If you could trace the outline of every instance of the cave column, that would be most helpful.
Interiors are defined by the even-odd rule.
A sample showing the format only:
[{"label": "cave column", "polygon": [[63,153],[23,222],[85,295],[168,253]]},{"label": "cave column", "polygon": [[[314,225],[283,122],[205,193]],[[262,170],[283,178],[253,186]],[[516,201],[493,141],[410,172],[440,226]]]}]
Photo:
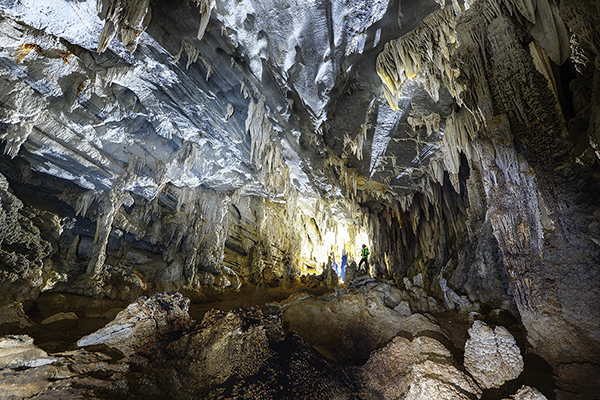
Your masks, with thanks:
[{"label": "cave column", "polygon": [[99,210],[101,214],[97,221],[95,238],[92,249],[90,261],[87,268],[88,275],[93,276],[97,276],[101,271],[106,259],[106,249],[114,220],[122,203],[121,196],[112,191],[104,198],[103,198],[100,204]]}]

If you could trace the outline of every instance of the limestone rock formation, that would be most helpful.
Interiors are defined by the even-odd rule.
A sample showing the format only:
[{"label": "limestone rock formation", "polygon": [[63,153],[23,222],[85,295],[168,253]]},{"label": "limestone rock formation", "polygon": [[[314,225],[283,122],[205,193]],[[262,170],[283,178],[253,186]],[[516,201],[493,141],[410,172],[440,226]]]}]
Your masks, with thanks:
[{"label": "limestone rock formation", "polygon": [[[350,291],[339,298],[290,302],[283,315],[310,303],[314,320],[336,319],[327,307],[381,322],[382,334],[374,333],[369,349],[387,343],[402,314],[463,311],[461,316],[492,309],[512,313],[523,326],[528,352],[544,359],[554,371],[557,399],[597,396],[596,379],[600,357],[600,267],[600,150],[600,8],[596,0],[416,0],[412,1],[162,0],[0,0],[0,211],[0,310],[8,311],[1,331],[32,329],[25,315],[35,316],[39,294],[48,291],[127,301],[169,290],[181,291],[195,302],[260,288],[307,286],[334,289],[337,275]],[[356,263],[363,242],[371,249],[367,279],[356,276]],[[324,328],[346,344],[361,336],[350,326],[349,334]],[[366,281],[370,277],[390,280],[399,290]],[[375,316],[351,312],[363,306]],[[364,362],[371,351],[356,350]],[[401,289],[405,277],[413,287]]]},{"label": "limestone rock formation", "polygon": [[36,347],[33,343],[33,338],[23,335],[9,336],[0,338],[0,369],[9,368],[15,368],[34,367],[49,364],[56,361],[56,359],[48,356],[46,352]]},{"label": "limestone rock formation", "polygon": [[[390,294],[398,290],[385,283],[375,282],[372,278],[362,279],[354,282],[352,287],[316,298],[312,296],[303,296],[280,303],[279,307],[282,312],[282,318],[285,323],[321,352],[336,361],[355,363],[367,359],[372,351],[382,346],[400,333],[416,336],[424,332],[435,333],[443,337],[443,333],[435,321],[422,314],[417,313],[406,315],[406,313],[398,312],[385,304],[390,302]],[[390,305],[398,304],[394,300]]]},{"label": "limestone rock formation", "polygon": [[155,378],[157,385],[163,393],[174,399],[203,398],[212,398],[220,394],[226,398],[315,398],[320,399],[347,398],[351,396],[351,384],[347,372],[327,361],[294,332],[284,332],[279,315],[265,315],[258,309],[242,309],[227,313],[214,310],[206,314],[202,322],[194,331],[175,342],[168,344],[163,355],[158,358]]},{"label": "limestone rock formation", "polygon": [[[21,359],[19,369],[0,369],[0,387],[3,399],[40,398],[159,398],[171,399],[214,398],[344,399],[349,400],[359,396],[366,399],[395,399],[400,397],[410,399],[472,399],[481,397],[481,390],[470,377],[459,371],[451,352],[432,336],[420,336],[410,339],[397,335],[384,347],[370,354],[366,363],[360,366],[339,365],[326,359],[294,331],[284,330],[280,313],[266,314],[256,308],[206,312],[201,323],[192,323],[184,333],[176,324],[163,325],[162,336],[145,337],[145,347],[124,357],[101,347],[95,352],[80,349],[54,354],[49,358],[32,344],[32,339],[22,338],[22,347],[35,352],[25,357],[14,351],[12,360]],[[121,320],[120,316],[103,329],[110,330]],[[160,299],[166,308],[168,299],[164,296]],[[17,339],[5,338],[1,343]],[[119,349],[109,341],[104,341],[109,345]],[[128,337],[121,336],[126,344]]]},{"label": "limestone rock formation", "polygon": [[20,199],[10,192],[8,183],[5,177],[0,173],[0,301],[3,306],[14,301],[20,302],[36,298],[44,282],[42,277],[44,266],[44,259],[54,251],[50,242],[41,237],[39,228],[35,223],[43,218],[43,213],[37,213],[35,209],[27,208]]},{"label": "limestone rock formation", "polygon": [[149,298],[141,297],[118,314],[114,320],[104,327],[97,331],[80,339],[77,343],[78,347],[83,347],[103,344],[118,350],[125,355],[131,355],[137,352],[141,352],[167,334],[183,330],[190,325],[190,317],[188,313],[190,300],[177,293],[157,293]]},{"label": "limestone rock formation", "polygon": [[511,397],[503,400],[547,400],[547,398],[535,388],[527,386],[523,386],[513,395],[509,396]]},{"label": "limestone rock formation", "polygon": [[359,368],[357,374],[359,382],[361,398],[394,399],[400,397],[413,400],[422,399],[461,399],[480,398],[483,392],[472,379],[457,368],[454,360],[449,350],[436,340],[428,337],[423,336],[409,340],[403,337],[396,337],[385,347],[374,352],[364,366]]},{"label": "limestone rock formation", "polygon": [[75,320],[79,319],[77,315],[73,312],[60,312],[62,313],[55,314],[45,319],[41,322],[42,325],[49,324],[60,321],[69,320]]},{"label": "limestone rock formation", "polygon": [[44,365],[23,369],[0,369],[0,389],[2,399],[11,400],[18,400],[28,398],[65,399],[102,398],[115,398],[124,397],[130,394],[127,384],[126,375],[129,371],[129,364],[122,362],[114,362],[110,356],[100,353],[91,353],[84,350],[76,350],[52,355],[53,364]]},{"label": "limestone rock formation", "polygon": [[514,338],[504,327],[500,326],[492,329],[482,321],[476,320],[469,330],[469,338],[465,344],[464,364],[466,369],[474,378],[481,387],[485,389],[498,388],[507,381],[515,379],[520,375],[523,370],[524,364],[522,356]]},{"label": "limestone rock formation", "polygon": [[7,324],[16,324],[20,328],[22,328],[34,325],[32,321],[28,318],[23,309],[22,303],[18,302],[13,302],[0,307],[0,325]]}]

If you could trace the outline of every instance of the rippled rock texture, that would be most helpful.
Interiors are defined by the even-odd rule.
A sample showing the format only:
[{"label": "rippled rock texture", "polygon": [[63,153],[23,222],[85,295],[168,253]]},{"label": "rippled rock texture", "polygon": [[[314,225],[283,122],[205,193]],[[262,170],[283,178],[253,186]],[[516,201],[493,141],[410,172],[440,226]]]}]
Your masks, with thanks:
[{"label": "rippled rock texture", "polygon": [[508,399],[504,400],[546,400],[546,397],[542,394],[536,389],[528,386],[524,386]]},{"label": "rippled rock texture", "polygon": [[406,399],[424,399],[429,398],[460,399],[481,398],[482,391],[472,379],[456,367],[455,362],[450,352],[439,342],[431,338],[425,336],[416,338],[411,341],[402,337],[396,337],[385,347],[373,353],[367,362],[358,372],[360,391],[360,396],[364,398],[383,399],[395,399],[400,394]]},{"label": "rippled rock texture", "polygon": [[56,359],[49,357],[46,352],[34,346],[33,339],[25,335],[20,335],[16,336],[8,336],[0,339],[0,369],[34,367],[54,363]]}]

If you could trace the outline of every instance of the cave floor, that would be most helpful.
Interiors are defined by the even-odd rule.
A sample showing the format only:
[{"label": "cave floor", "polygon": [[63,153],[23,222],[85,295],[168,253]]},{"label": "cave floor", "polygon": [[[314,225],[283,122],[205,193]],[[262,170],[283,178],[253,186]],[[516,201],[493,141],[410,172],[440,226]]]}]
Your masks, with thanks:
[{"label": "cave floor", "polygon": [[[76,343],[80,338],[98,330],[114,319],[116,315],[128,305],[129,301],[105,299],[97,299],[71,294],[45,292],[35,302],[26,306],[26,314],[35,325],[24,328],[13,327],[1,334],[26,334],[33,337],[36,345],[51,354],[76,349]],[[256,285],[246,283],[236,292],[220,292],[205,293],[205,300],[190,303],[189,314],[194,321],[201,321],[205,313],[213,309],[228,311],[243,307],[258,307],[265,313],[270,312],[268,303],[284,301],[293,293],[306,292],[318,297],[330,291],[323,286],[311,288],[301,284],[288,287]],[[509,382],[500,389],[484,391],[482,400],[493,400],[500,399],[515,391],[524,383],[538,388],[551,400],[555,388],[551,368],[543,359],[527,351],[527,347],[524,328],[517,320],[511,321],[486,321],[491,324],[503,322],[515,337],[523,353],[526,368],[517,380]],[[468,330],[472,322],[452,310],[434,315],[437,321],[449,340],[444,344],[451,351],[459,366],[463,361],[464,345],[469,336]],[[48,322],[58,316],[62,318],[54,322]],[[326,352],[320,351],[326,357]]]}]

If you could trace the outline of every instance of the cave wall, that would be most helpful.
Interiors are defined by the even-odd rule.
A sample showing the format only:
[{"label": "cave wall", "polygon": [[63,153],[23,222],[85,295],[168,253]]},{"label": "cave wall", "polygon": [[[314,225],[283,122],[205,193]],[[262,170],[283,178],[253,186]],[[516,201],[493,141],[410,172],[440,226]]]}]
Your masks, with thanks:
[{"label": "cave wall", "polygon": [[[538,1],[530,9],[522,2],[475,2],[461,14],[440,13],[438,20],[447,21],[455,30],[457,38],[445,37],[460,44],[429,65],[435,71],[426,73],[419,69],[417,48],[386,48],[385,57],[380,57],[381,73],[391,102],[397,101],[403,81],[415,76],[433,91],[444,85],[455,97],[459,107],[454,115],[446,120],[446,133],[455,150],[449,151],[444,161],[450,172],[457,169],[451,153],[465,153],[471,171],[469,179],[477,181],[467,187],[471,207],[484,206],[485,223],[491,224],[514,300],[534,351],[550,362],[554,367],[561,398],[592,398],[594,389],[578,393],[574,385],[577,379],[594,379],[599,358],[597,314],[600,309],[597,281],[599,247],[596,243],[597,227],[598,160],[589,156],[595,147],[595,115],[594,96],[597,78],[597,35],[591,27],[599,25],[594,2],[560,3]],[[403,38],[405,44],[425,44],[421,37]],[[398,54],[395,70],[389,73],[390,53]],[[570,80],[571,95],[562,91],[568,85]],[[565,16],[566,26],[559,15]]]}]

